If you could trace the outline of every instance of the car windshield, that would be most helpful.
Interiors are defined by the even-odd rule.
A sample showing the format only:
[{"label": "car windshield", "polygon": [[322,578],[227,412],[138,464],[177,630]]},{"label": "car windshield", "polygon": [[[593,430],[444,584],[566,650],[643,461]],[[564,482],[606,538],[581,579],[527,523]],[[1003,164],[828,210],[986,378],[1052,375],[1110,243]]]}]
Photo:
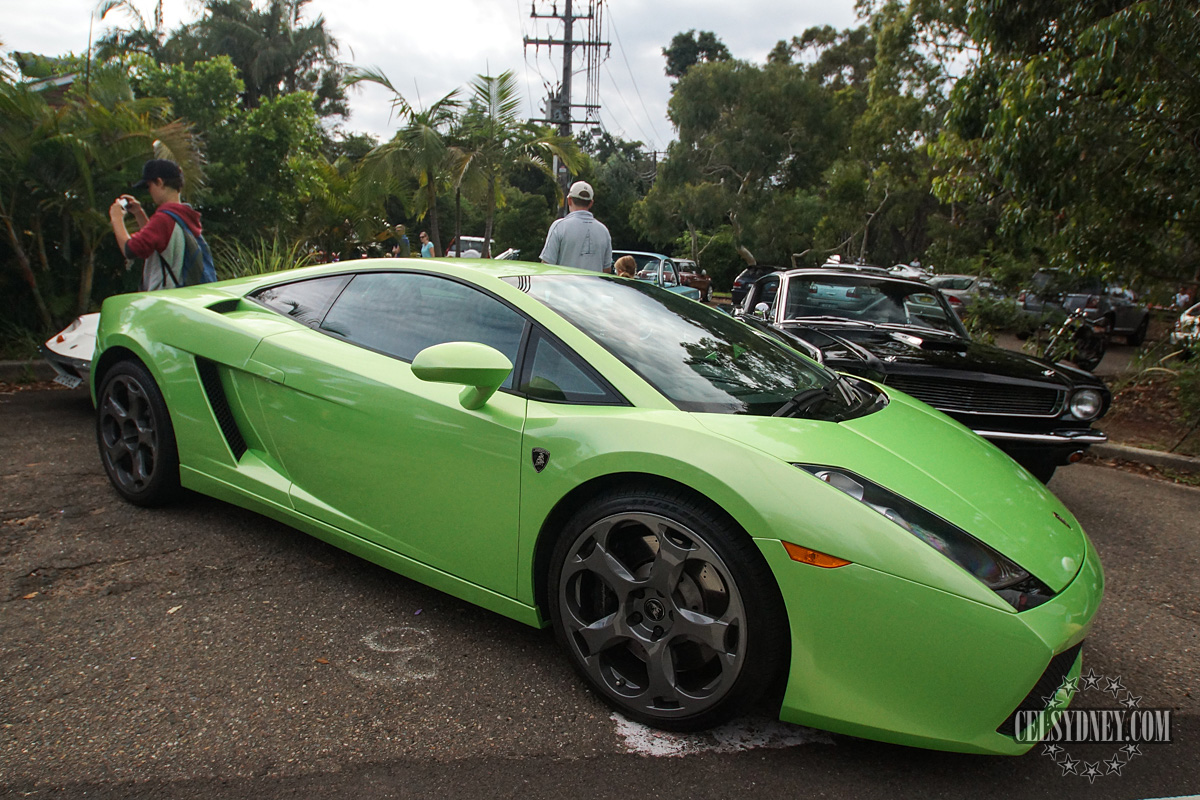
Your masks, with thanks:
[{"label": "car windshield", "polygon": [[860,276],[802,276],[791,278],[788,285],[784,316],[785,321],[801,321],[806,318],[816,317],[841,319],[862,324],[916,327],[949,332],[967,339],[966,332],[954,313],[948,309],[940,295],[924,287],[898,281]]},{"label": "car windshield", "polygon": [[796,416],[839,419],[864,413],[880,396],[866,384],[850,387],[835,373],[807,359],[722,312],[645,283],[603,276],[547,275],[506,279],[569,321],[655,387],[683,411],[768,415],[797,411]]}]

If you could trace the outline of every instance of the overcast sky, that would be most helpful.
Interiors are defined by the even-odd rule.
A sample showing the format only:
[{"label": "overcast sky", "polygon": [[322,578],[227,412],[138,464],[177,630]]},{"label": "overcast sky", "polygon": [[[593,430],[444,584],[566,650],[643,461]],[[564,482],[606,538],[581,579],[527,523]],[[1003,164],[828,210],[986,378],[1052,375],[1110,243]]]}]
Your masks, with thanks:
[{"label": "overcast sky", "polygon": [[[547,84],[556,84],[561,78],[562,47],[524,48],[522,38],[562,38],[561,21],[531,18],[532,8],[543,14],[564,10],[566,0],[519,0],[311,0],[307,17],[322,15],[342,48],[341,58],[358,66],[380,68],[413,104],[424,105],[465,84],[477,74],[513,69],[525,87],[525,115],[541,118]],[[840,29],[858,24],[850,0],[608,0],[603,7],[603,35],[612,48],[599,70],[600,123],[609,132],[662,151],[674,135],[665,111],[670,89],[661,52],[676,33],[693,29],[714,31],[735,57],[760,63],[778,40],[792,38],[811,26],[828,24]],[[5,0],[0,36],[4,51],[32,51],[52,55],[86,51],[95,0]],[[378,87],[351,90],[352,115],[345,128],[390,137],[389,95]],[[195,4],[186,0],[163,0],[168,29],[197,16]],[[112,12],[104,22],[95,21],[96,37],[112,23],[127,24],[119,12]],[[574,101],[580,103],[587,82],[582,72],[573,79]],[[154,0],[132,0],[150,19]],[[575,14],[586,12],[589,0],[572,0]],[[586,23],[576,23],[575,39],[586,31]]]}]

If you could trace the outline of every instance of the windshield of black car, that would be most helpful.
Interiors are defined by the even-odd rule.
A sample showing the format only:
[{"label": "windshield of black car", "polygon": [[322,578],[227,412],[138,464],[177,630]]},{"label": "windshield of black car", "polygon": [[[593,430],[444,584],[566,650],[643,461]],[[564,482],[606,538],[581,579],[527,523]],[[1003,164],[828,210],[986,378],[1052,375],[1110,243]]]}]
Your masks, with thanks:
[{"label": "windshield of black car", "polygon": [[947,332],[966,338],[967,334],[956,316],[945,304],[939,293],[925,286],[901,281],[852,275],[801,275],[789,278],[784,310],[784,321],[800,321],[813,317],[842,319],[856,323],[924,328]]},{"label": "windshield of black car", "polygon": [[[772,338],[759,333],[725,313],[643,282],[604,276],[546,275],[506,279],[563,317],[654,386],[682,411],[772,415],[803,391],[826,389],[843,410],[851,403],[839,389],[842,379],[835,373],[796,353]],[[874,389],[859,391],[853,402],[861,404],[863,391],[874,396]],[[830,417],[824,410],[805,415]]]}]

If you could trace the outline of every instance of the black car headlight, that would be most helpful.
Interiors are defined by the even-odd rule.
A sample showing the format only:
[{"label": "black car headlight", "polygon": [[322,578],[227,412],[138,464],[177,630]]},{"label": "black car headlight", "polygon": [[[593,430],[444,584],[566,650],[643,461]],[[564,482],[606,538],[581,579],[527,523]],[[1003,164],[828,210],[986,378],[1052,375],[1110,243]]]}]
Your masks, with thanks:
[{"label": "black car headlight", "polygon": [[831,467],[807,464],[795,464],[799,467],[871,508],[945,556],[978,579],[1019,611],[1034,607],[1052,598],[1055,594],[1052,590],[1013,561],[960,528],[891,491],[856,474]]},{"label": "black car headlight", "polygon": [[1081,420],[1092,420],[1099,416],[1103,408],[1104,400],[1101,392],[1095,389],[1086,388],[1075,391],[1070,398],[1069,408],[1073,416]]}]

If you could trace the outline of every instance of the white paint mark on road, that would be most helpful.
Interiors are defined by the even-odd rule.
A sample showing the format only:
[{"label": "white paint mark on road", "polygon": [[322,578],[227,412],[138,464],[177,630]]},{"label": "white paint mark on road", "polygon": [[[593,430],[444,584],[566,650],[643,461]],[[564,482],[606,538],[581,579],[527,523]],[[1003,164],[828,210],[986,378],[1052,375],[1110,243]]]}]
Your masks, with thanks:
[{"label": "white paint mark on road", "polygon": [[[370,651],[387,655],[385,662],[379,669],[357,664],[350,667],[348,671],[353,678],[373,683],[387,683],[392,684],[428,680],[437,676],[437,660],[429,651],[431,638],[427,632],[409,627],[395,626],[372,632],[362,638],[362,642]],[[378,662],[377,657],[368,657],[368,662]]]},{"label": "white paint mark on road", "polygon": [[703,733],[683,734],[660,731],[629,720],[614,712],[611,717],[616,724],[616,731],[629,752],[645,756],[664,757],[680,757],[704,752],[733,753],[756,749],[779,749],[805,744],[833,744],[831,737],[823,732],[774,720],[758,718],[741,719]]}]

